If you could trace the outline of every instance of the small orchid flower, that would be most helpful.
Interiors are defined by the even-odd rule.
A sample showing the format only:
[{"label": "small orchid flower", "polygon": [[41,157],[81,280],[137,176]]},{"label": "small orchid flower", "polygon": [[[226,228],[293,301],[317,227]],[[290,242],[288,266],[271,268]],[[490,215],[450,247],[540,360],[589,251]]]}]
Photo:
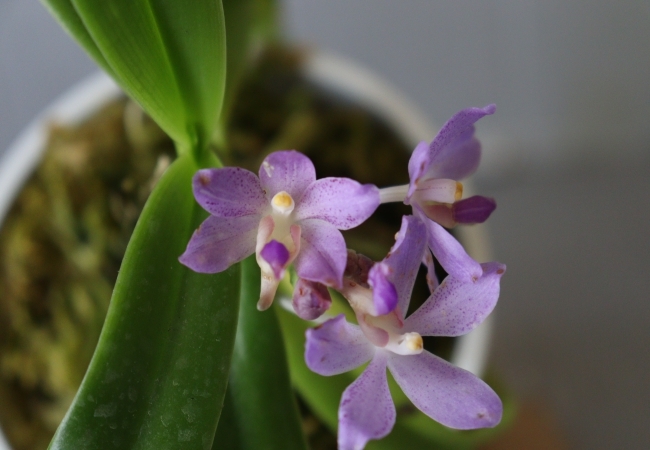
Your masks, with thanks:
[{"label": "small orchid flower", "polygon": [[496,202],[491,198],[476,195],[462,200],[463,185],[458,181],[475,173],[480,161],[481,145],[474,135],[474,123],[484,116],[494,114],[496,105],[489,105],[484,108],[467,108],[454,115],[440,130],[431,143],[421,142],[415,149],[409,161],[410,184],[380,189],[381,203],[402,201],[408,205],[412,205],[414,214],[427,224],[429,245],[437,259],[449,274],[466,279],[476,279],[481,276],[481,271],[478,263],[469,257],[463,249],[443,227],[451,228],[458,224],[472,224],[485,222],[496,207]]},{"label": "small orchid flower", "polygon": [[[343,292],[356,312],[359,326],[346,322],[342,314],[307,332],[305,357],[308,367],[314,372],[328,376],[346,372],[370,361],[363,374],[344,391],[339,408],[338,446],[340,450],[361,450],[370,439],[380,439],[390,432],[395,422],[396,412],[388,387],[386,372],[387,368],[412,403],[431,418],[451,428],[470,429],[495,426],[501,419],[502,403],[494,391],[477,377],[424,350],[422,336],[460,336],[474,329],[489,315],[498,300],[500,279],[506,267],[495,262],[482,265],[483,275],[475,282],[466,282],[448,275],[419,309],[405,318],[417,271],[426,251],[426,230],[422,221],[411,216],[405,217],[395,244],[388,256],[374,272],[376,287],[370,287],[374,266],[368,271],[368,293],[354,281],[346,278]],[[379,314],[385,306],[393,303],[395,308],[386,314]],[[387,283],[393,284],[393,290],[387,288]]]},{"label": "small orchid flower", "polygon": [[235,167],[199,170],[193,179],[193,191],[197,202],[211,214],[195,232],[179,261],[194,271],[204,273],[218,273],[254,253],[262,273],[261,294],[257,309],[264,310],[271,305],[279,282],[282,278],[288,265],[293,263],[299,278],[333,287],[340,287],[346,263],[346,245],[340,231],[358,226],[374,212],[379,203],[378,189],[372,185],[362,185],[348,178],[327,178],[316,180],[315,169],[309,158],[295,151],[277,151],[265,158],[259,170],[259,177],[247,170]]}]

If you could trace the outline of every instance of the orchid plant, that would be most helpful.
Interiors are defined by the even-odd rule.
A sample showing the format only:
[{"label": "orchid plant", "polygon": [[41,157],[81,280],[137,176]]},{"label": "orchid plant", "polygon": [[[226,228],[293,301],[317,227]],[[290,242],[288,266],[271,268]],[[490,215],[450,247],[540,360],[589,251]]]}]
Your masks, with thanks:
[{"label": "orchid plant", "polygon": [[[228,151],[225,124],[242,75],[253,59],[257,48],[275,39],[275,4],[270,0],[120,0],[101,2],[86,0],[42,0],[64,27],[175,142],[178,156],[154,187],[126,251],[97,349],[76,398],[51,443],[51,449],[138,448],[249,448],[306,449],[291,380],[312,410],[337,431],[339,449],[356,450],[375,444],[380,448],[425,448],[441,442],[433,421],[454,429],[492,428],[501,421],[503,405],[496,393],[482,380],[425,350],[423,336],[461,336],[478,326],[495,307],[505,266],[496,262],[478,263],[445,228],[484,222],[496,207],[493,199],[477,196],[462,199],[462,180],[477,169],[481,153],[473,124],[495,111],[494,105],[462,110],[451,118],[432,141],[417,145],[408,164],[409,185],[380,188],[347,178],[316,178],[316,169],[308,157],[296,150],[273,151],[264,159],[257,174],[239,167],[223,167],[222,158]],[[412,214],[404,217],[392,250],[378,263],[348,248],[341,231],[356,227],[373,215],[380,203],[401,202],[412,207]],[[426,269],[430,297],[409,315],[412,292],[421,265]],[[400,407],[410,401],[421,413],[416,422],[400,421],[394,402]],[[277,297],[292,298],[290,311],[272,303]],[[439,281],[435,271],[438,263],[448,275]],[[404,394],[391,387],[394,380]],[[353,372],[368,362],[362,373]]]}]

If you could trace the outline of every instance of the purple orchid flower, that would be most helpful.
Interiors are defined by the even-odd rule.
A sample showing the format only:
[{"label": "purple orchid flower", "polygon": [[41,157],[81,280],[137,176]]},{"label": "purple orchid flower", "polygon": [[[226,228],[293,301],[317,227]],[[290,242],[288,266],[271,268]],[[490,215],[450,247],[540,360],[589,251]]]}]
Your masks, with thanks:
[{"label": "purple orchid flower", "polygon": [[282,278],[288,265],[293,263],[300,278],[334,287],[340,287],[346,263],[346,245],[340,231],[358,226],[372,214],[379,204],[378,189],[372,185],[362,185],[348,178],[327,178],[316,180],[315,169],[309,158],[295,151],[277,151],[265,158],[259,170],[259,177],[247,170],[235,167],[199,170],[193,179],[193,192],[198,203],[211,214],[195,232],[179,260],[194,271],[204,273],[218,273],[254,253],[262,272],[262,285],[258,309],[265,310],[271,305],[279,282]]},{"label": "purple orchid flower", "polygon": [[480,278],[482,271],[479,264],[467,255],[462,247],[443,227],[451,228],[458,224],[472,224],[485,222],[496,207],[494,199],[481,196],[474,196],[461,200],[463,188],[461,183],[457,181],[467,177],[475,172],[480,162],[481,146],[474,134],[475,130],[474,125],[480,118],[495,113],[496,105],[489,105],[484,108],[467,108],[454,115],[440,130],[431,143],[421,142],[415,149],[409,161],[410,184],[406,185],[380,189],[381,203],[402,201],[408,205],[412,205],[414,214],[423,220],[427,226],[429,246],[447,273],[467,280]]},{"label": "purple orchid flower", "polygon": [[[342,292],[350,302],[357,316],[359,326],[346,322],[342,314],[307,332],[305,357],[308,367],[314,372],[328,376],[346,372],[370,361],[362,375],[344,391],[339,408],[338,446],[340,450],[360,450],[371,439],[380,439],[390,432],[395,422],[396,412],[389,391],[386,373],[386,367],[412,403],[431,418],[451,428],[470,429],[495,426],[501,419],[502,403],[494,391],[480,379],[469,372],[456,367],[423,349],[422,336],[460,336],[474,329],[489,315],[498,300],[500,279],[506,266],[494,262],[481,265],[483,274],[478,280],[468,282],[449,276],[438,286],[426,302],[409,317],[405,317],[417,271],[426,251],[427,231],[422,221],[412,216],[403,218],[402,228],[388,257],[381,262],[385,266],[374,274],[381,281],[364,294],[356,281],[346,278]],[[375,314],[385,303],[394,303],[394,309],[387,314]],[[395,290],[386,289],[386,282],[390,282]],[[351,291],[347,289],[351,283],[356,284]],[[370,279],[375,264],[367,275]]]}]

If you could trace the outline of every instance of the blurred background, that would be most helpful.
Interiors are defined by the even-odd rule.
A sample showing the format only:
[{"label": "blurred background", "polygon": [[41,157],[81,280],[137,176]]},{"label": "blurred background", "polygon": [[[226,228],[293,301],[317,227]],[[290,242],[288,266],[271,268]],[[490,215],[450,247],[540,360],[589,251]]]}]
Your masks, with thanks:
[{"label": "blurred background", "polygon": [[[497,103],[497,114],[478,123],[478,135],[484,144],[484,162],[474,181],[480,193],[496,197],[499,207],[489,222],[495,258],[508,265],[508,275],[503,279],[496,334],[492,349],[492,366],[522,400],[532,420],[546,423],[568,449],[650,448],[650,291],[648,280],[650,258],[650,2],[635,0],[498,0],[488,1],[380,0],[287,0],[284,4],[285,34],[304,45],[321,47],[356,60],[375,71],[412,99],[438,126],[463,107]],[[0,0],[0,155],[30,119],[68,87],[97,69],[36,0]]]}]

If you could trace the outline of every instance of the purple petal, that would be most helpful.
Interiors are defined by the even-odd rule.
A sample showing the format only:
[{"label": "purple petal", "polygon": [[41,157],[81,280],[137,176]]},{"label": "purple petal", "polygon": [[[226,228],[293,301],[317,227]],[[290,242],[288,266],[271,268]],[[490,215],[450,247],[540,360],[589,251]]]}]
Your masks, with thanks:
[{"label": "purple petal", "polygon": [[444,147],[440,148],[437,154],[432,154],[431,164],[424,178],[448,178],[459,180],[467,177],[474,173],[479,165],[481,157],[481,144],[475,136],[475,126],[469,125],[466,129],[462,131],[450,142]]},{"label": "purple petal", "polygon": [[332,225],[325,221],[317,219],[310,219],[300,222],[301,232],[300,251],[294,262],[295,267],[299,277],[324,284],[331,287],[341,287],[343,274],[347,259],[347,252],[344,239],[340,232]]},{"label": "purple petal", "polygon": [[215,273],[223,271],[232,265],[244,259],[255,251],[257,228],[259,224],[259,217],[253,216],[247,216],[228,218],[210,216],[200,225],[191,238],[184,253],[179,258],[180,262],[194,271],[202,273]]},{"label": "purple petal", "polygon": [[455,222],[466,224],[475,224],[485,222],[496,208],[496,204],[495,199],[481,196],[473,196],[468,198],[455,202],[452,209]]},{"label": "purple petal", "polygon": [[421,220],[413,216],[403,216],[401,227],[397,235],[396,240],[388,255],[382,262],[390,268],[390,274],[389,279],[395,287],[398,298],[398,302],[397,307],[399,316],[403,319],[407,312],[414,283],[426,249],[427,241],[426,229]]},{"label": "purple petal", "polygon": [[365,370],[343,393],[339,409],[338,445],[340,450],[362,450],[370,439],[379,439],[387,435],[393,428],[396,416],[395,408],[388,387],[386,372],[386,363],[387,357],[386,352],[379,351]]},{"label": "purple petal", "polygon": [[285,245],[275,240],[271,240],[261,249],[260,256],[269,264],[273,271],[276,279],[280,279],[290,257],[290,254]]},{"label": "purple petal", "polygon": [[272,199],[274,195],[281,191],[286,191],[297,203],[308,186],[316,180],[315,170],[312,162],[308,157],[294,150],[289,151],[277,151],[267,156],[260,167],[259,174],[261,185],[265,190],[268,201]]},{"label": "purple petal", "polygon": [[444,178],[461,179],[473,173],[478,165],[480,158],[480,145],[474,137],[474,123],[483,117],[495,113],[496,107],[492,104],[482,108],[468,108],[460,111],[453,116],[445,123],[429,146],[430,164],[427,174],[436,178]]},{"label": "purple petal", "polygon": [[494,262],[482,264],[483,274],[476,282],[464,282],[449,276],[445,279],[428,300],[421,307],[405,320],[405,328],[409,331],[416,331],[422,335],[429,336],[458,336],[466,334],[478,326],[492,311],[498,300],[500,288],[500,278],[505,272],[505,265]]},{"label": "purple petal", "polygon": [[428,245],[436,258],[448,274],[462,281],[474,281],[481,277],[482,271],[480,264],[470,257],[459,242],[448,232],[440,225],[426,218],[421,212],[414,208],[414,212],[416,212],[427,228],[428,240]]},{"label": "purple petal", "polygon": [[265,197],[259,180],[256,175],[249,171],[238,167],[228,167],[217,169],[201,169],[193,176],[193,190],[195,198],[200,205],[211,214],[218,217],[239,217],[249,215],[256,215],[260,216],[269,208],[269,204]]},{"label": "purple petal", "polygon": [[427,149],[421,142],[415,149],[409,163],[410,186],[407,199],[413,194],[416,185],[421,178],[446,178],[459,180],[472,174],[476,169],[480,161],[480,144],[474,137],[474,129],[473,124],[481,118],[494,113],[495,105],[489,105],[484,108],[469,108],[462,110],[453,116],[440,130]]},{"label": "purple petal", "polygon": [[358,226],[371,216],[380,203],[378,187],[370,184],[362,185],[353,180],[345,178],[325,178],[316,181],[309,186],[296,206],[294,212],[296,220],[315,219],[325,220],[340,229],[346,230]]},{"label": "purple petal", "polygon": [[398,305],[398,294],[394,285],[389,281],[388,277],[391,272],[391,268],[384,263],[379,262],[371,267],[368,276],[368,283],[372,290],[373,302],[374,308],[373,315],[379,316],[390,313]]},{"label": "purple petal", "polygon": [[327,376],[340,374],[357,368],[371,359],[375,352],[375,348],[366,338],[360,328],[356,325],[346,322],[344,314],[340,314],[336,317],[327,321],[315,328],[307,330],[306,335],[305,361],[309,369],[321,375]]},{"label": "purple petal", "polygon": [[313,320],[321,316],[324,312],[328,310],[332,302],[330,294],[326,286],[320,283],[310,281],[299,278],[295,285],[292,302],[294,310],[299,317],[305,320]]},{"label": "purple petal", "polygon": [[487,384],[471,373],[457,367],[426,351],[416,355],[406,356],[391,354],[388,361],[388,367],[396,381],[413,404],[432,419],[446,426],[457,429],[471,429],[493,427],[500,422],[502,414],[502,402],[496,394]]}]

